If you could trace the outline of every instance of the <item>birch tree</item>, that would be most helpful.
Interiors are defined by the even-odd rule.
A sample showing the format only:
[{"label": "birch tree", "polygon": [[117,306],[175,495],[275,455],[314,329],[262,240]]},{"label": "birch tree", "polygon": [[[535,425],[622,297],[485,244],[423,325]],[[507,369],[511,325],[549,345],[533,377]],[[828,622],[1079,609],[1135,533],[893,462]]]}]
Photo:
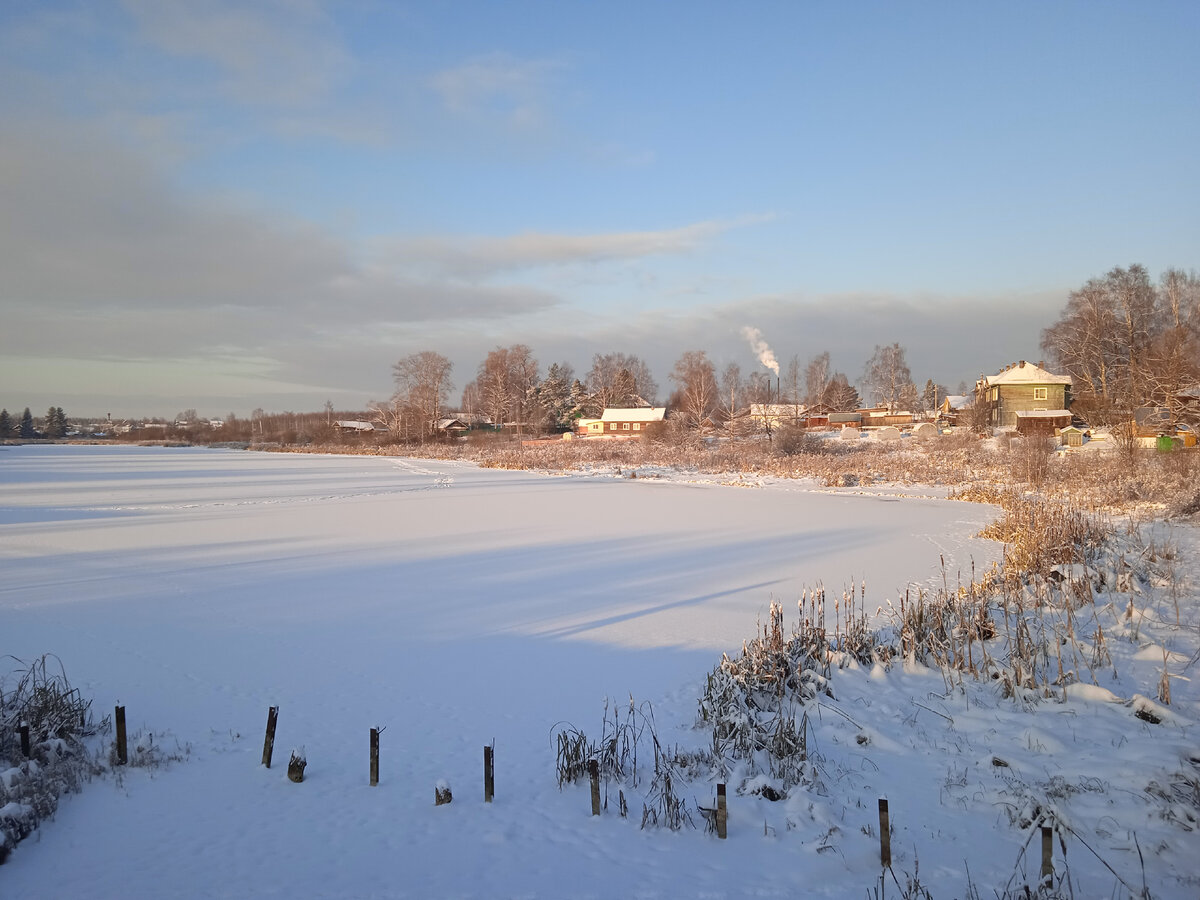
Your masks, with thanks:
[{"label": "birch tree", "polygon": [[452,386],[449,378],[453,366],[446,357],[432,351],[422,351],[403,358],[393,365],[393,376],[396,389],[393,399],[394,405],[410,410],[417,425],[417,437],[422,440],[433,434],[440,419]]},{"label": "birch tree", "polygon": [[687,427],[700,429],[713,411],[717,401],[718,388],[714,365],[703,350],[686,351],[677,361],[669,377],[675,385],[674,404]]},{"label": "birch tree", "polygon": [[905,357],[905,349],[898,343],[884,346],[876,345],[874,353],[868,362],[864,371],[862,382],[874,402],[887,406],[889,410],[896,410],[900,404],[902,396],[907,393],[906,387],[912,385],[912,376]]}]

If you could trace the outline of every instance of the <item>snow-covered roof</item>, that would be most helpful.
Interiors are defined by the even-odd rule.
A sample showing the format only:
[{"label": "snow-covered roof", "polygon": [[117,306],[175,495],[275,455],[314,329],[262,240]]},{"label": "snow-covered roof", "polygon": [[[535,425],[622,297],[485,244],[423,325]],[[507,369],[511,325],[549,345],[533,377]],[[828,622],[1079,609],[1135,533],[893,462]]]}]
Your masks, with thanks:
[{"label": "snow-covered roof", "polygon": [[950,409],[959,409],[964,407],[974,405],[974,395],[947,395],[942,402]]},{"label": "snow-covered roof", "polygon": [[601,418],[604,423],[612,422],[640,422],[661,421],[665,417],[666,407],[659,408],[604,408]]},{"label": "snow-covered roof", "polygon": [[1073,381],[1070,375],[1056,375],[1034,364],[1021,361],[1007,367],[995,375],[983,377],[983,381],[986,386],[1028,384],[1058,384],[1071,385]]},{"label": "snow-covered roof", "polygon": [[1071,415],[1068,410],[1058,409],[1053,410],[1025,410],[1016,412],[1016,418],[1058,418]]}]

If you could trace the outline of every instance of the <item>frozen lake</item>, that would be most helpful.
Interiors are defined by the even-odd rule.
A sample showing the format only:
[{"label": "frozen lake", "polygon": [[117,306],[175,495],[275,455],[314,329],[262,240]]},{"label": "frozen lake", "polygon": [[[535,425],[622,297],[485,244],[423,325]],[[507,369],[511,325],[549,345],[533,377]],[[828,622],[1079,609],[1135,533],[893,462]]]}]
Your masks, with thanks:
[{"label": "frozen lake", "polygon": [[[972,539],[992,510],[956,502],[812,491],[791,482],[739,488],[714,483],[486,470],[455,462],[194,449],[52,446],[0,448],[0,651],[27,660],[51,651],[102,713],[124,703],[131,725],[190,752],[190,761],[147,775],[132,771],[119,789],[106,779],[73,798],[0,869],[0,893],[24,896],[646,896],[728,895],[729,877],[746,877],[760,896],[791,896],[808,878],[786,867],[772,872],[761,820],[736,856],[716,864],[704,833],[641,833],[632,822],[590,820],[584,793],[556,790],[552,739],[557,722],[597,731],[605,697],[652,701],[664,735],[687,741],[700,683],[724,651],[735,652],[777,598],[792,617],[802,589],[823,583],[831,595],[864,580],[870,609],[894,599],[911,583],[940,583],[942,555],[951,576],[999,557],[999,545]],[[496,739],[497,803],[479,804],[481,746]],[[303,787],[288,784],[278,761],[294,745],[306,746],[310,774]],[[281,706],[275,769],[259,766],[266,709]],[[384,725],[381,786],[367,788],[367,730]],[[431,794],[437,778],[449,779],[462,801],[435,811]],[[844,873],[855,867],[843,859],[822,862]],[[860,896],[871,876],[851,881]]]}]

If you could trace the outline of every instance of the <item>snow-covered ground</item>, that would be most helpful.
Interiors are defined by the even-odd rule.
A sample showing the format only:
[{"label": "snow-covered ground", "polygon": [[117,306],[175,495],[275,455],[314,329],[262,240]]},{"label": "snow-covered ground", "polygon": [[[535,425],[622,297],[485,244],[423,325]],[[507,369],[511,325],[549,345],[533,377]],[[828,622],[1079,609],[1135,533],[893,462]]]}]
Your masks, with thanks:
[{"label": "snow-covered ground", "polygon": [[[916,872],[935,897],[962,897],[973,883],[982,898],[1036,879],[1041,845],[1020,823],[1022,812],[1047,803],[1080,837],[1065,844],[1076,896],[1125,896],[1121,881],[1158,897],[1200,897],[1200,836],[1183,805],[1155,801],[1146,787],[1166,786],[1200,754],[1196,693],[1185,668],[1197,645],[1195,529],[1180,526],[1183,628],[1176,628],[1165,585],[1138,596],[1137,636],[1108,631],[1116,672],[1070,690],[1066,703],[1017,704],[986,683],[951,692],[939,672],[908,666],[838,671],[832,697],[809,711],[820,783],[773,803],[730,784],[728,841],[697,830],[640,829],[642,797],[630,790],[631,817],[591,816],[587,785],[557,788],[554,737],[566,722],[598,738],[605,702],[650,704],[661,741],[684,748],[709,746],[710,737],[693,727],[704,680],[723,652],[737,653],[776,599],[792,614],[803,588],[823,584],[831,596],[864,581],[870,610],[888,604],[912,584],[952,583],[999,558],[999,545],[973,538],[994,510],[947,500],[813,489],[794,482],[743,481],[742,488],[658,471],[655,478],[496,471],[454,462],[189,449],[60,447],[0,447],[0,652],[25,660],[53,652],[101,714],[123,703],[131,726],[183,761],[101,777],[71,798],[0,867],[0,897],[862,897],[879,884],[877,798],[889,798],[897,880]],[[1166,647],[1174,702],[1161,725],[1139,720],[1122,700],[1154,691]],[[274,767],[260,765],[267,708],[280,706]],[[482,752],[495,741],[496,802],[483,803]],[[380,785],[368,785],[368,732],[382,726]],[[303,745],[309,763],[303,785],[285,778],[288,750]],[[714,784],[694,781],[680,791],[691,808],[712,803]],[[1124,601],[1101,597],[1099,616],[1119,620]],[[434,807],[439,779],[454,790],[453,804]]]}]

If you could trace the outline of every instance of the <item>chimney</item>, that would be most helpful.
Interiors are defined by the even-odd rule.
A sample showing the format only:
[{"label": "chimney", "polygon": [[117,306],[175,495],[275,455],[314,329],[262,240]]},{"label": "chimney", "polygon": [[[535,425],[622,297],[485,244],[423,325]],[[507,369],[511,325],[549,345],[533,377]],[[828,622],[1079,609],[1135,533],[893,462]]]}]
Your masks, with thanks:
[{"label": "chimney", "polygon": [[1024,367],[1026,363],[1024,360],[1020,360],[1019,363],[1019,367],[1023,368]]}]

